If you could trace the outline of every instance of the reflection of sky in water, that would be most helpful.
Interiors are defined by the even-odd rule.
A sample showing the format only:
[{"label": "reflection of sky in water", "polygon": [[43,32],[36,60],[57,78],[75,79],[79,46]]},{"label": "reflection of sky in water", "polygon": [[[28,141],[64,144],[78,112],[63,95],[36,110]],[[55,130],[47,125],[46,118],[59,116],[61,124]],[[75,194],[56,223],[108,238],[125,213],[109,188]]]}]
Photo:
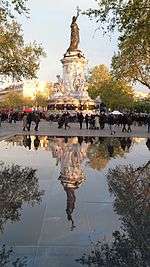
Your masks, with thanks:
[{"label": "reflection of sky in water", "polygon": [[[105,236],[110,238],[113,230],[119,228],[118,216],[113,212],[112,202],[113,200],[108,191],[107,183],[105,174],[107,174],[109,168],[113,168],[118,165],[123,164],[129,164],[139,166],[146,162],[150,159],[150,152],[146,145],[146,139],[142,139],[133,138],[129,149],[122,150],[120,147],[119,139],[111,139],[104,138],[98,142],[98,138],[91,140],[84,140],[76,138],[55,138],[39,137],[40,143],[38,149],[35,149],[34,144],[35,137],[31,136],[31,148],[23,146],[23,137],[17,137],[11,140],[0,142],[0,159],[6,163],[14,163],[23,166],[28,166],[37,169],[40,189],[45,191],[41,204],[31,207],[30,203],[23,204],[21,212],[21,218],[20,222],[14,223],[7,222],[5,228],[4,232],[1,236],[1,241],[9,245],[22,246],[43,246],[47,245],[54,246],[60,245],[85,246],[89,243],[89,234],[92,233],[94,239]],[[108,144],[115,147],[113,151],[115,155],[110,156],[107,150]],[[104,164],[100,163],[104,160]]]}]

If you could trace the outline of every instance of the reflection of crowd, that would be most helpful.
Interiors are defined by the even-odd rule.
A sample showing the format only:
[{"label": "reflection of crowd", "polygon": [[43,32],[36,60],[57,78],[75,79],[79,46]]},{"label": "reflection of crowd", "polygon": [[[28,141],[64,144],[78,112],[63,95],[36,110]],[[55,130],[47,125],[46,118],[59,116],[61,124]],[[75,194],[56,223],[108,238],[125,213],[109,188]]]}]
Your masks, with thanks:
[{"label": "reflection of crowd", "polygon": [[[24,135],[23,138],[23,143],[24,147],[29,149],[30,150],[31,150],[31,146],[32,142],[31,137],[30,135],[26,136],[28,135]],[[35,136],[33,143],[34,145],[35,150],[39,150],[38,149],[40,145],[40,140],[38,136]]]}]

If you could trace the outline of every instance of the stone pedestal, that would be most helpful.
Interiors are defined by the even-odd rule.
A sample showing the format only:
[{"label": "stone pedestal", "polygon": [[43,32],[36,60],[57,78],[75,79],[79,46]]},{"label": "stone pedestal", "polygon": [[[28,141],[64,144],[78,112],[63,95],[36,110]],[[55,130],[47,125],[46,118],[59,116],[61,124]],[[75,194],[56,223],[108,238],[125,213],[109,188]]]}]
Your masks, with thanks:
[{"label": "stone pedestal", "polygon": [[79,99],[89,99],[89,97],[87,92],[85,76],[85,70],[87,65],[87,61],[85,57],[80,50],[76,50],[76,51],[67,52],[64,56],[64,57],[61,61],[63,65],[63,80],[65,91],[65,95]]}]

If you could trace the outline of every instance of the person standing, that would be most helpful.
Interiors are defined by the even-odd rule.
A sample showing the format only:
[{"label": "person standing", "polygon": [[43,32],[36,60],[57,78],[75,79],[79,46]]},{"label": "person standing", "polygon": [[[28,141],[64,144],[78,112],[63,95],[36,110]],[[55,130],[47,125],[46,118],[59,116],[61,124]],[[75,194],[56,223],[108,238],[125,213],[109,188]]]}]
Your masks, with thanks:
[{"label": "person standing", "polygon": [[79,126],[80,124],[80,129],[82,129],[82,125],[83,123],[84,117],[82,113],[82,111],[78,116]]},{"label": "person standing", "polygon": [[85,116],[85,120],[86,128],[87,130],[89,126],[88,127],[89,121],[89,115],[87,113]]},{"label": "person standing", "polygon": [[150,114],[147,119],[148,131],[149,134],[150,132]]},{"label": "person standing", "polygon": [[1,127],[2,115],[0,111],[0,127]]},{"label": "person standing", "polygon": [[114,127],[114,118],[112,114],[109,114],[108,117],[108,122],[109,128],[111,132],[111,135],[115,134]]},{"label": "person standing", "polygon": [[95,129],[98,130],[99,130],[99,117],[98,113],[95,117]]}]

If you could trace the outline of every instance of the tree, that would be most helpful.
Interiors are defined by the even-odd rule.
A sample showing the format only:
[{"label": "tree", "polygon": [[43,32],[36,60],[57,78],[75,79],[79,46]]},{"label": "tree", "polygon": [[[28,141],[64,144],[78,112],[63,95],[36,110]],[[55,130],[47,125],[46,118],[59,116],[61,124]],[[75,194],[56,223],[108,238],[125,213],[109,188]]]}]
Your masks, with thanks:
[{"label": "tree", "polygon": [[111,77],[108,69],[103,63],[102,65],[98,65],[93,68],[90,72],[88,80],[88,90],[89,94],[92,98],[96,98],[97,96],[101,95],[101,91],[103,90],[104,83],[110,81],[111,79]]},{"label": "tree", "polygon": [[[105,168],[112,157],[123,157],[125,152],[128,152],[130,147],[132,144],[132,139],[128,138],[121,139],[119,138],[113,138],[115,139],[110,138],[104,139],[106,138],[99,138],[98,140],[94,140],[93,144],[91,144],[88,148],[87,153],[87,157],[89,160],[89,164],[92,168],[97,170],[101,170]],[[124,150],[122,147],[122,142],[124,142]]]},{"label": "tree", "polygon": [[135,111],[140,113],[141,112],[146,113],[144,112],[150,113],[150,99],[146,98],[146,99],[139,100],[141,99],[139,99],[134,101],[133,108]]},{"label": "tree", "polygon": [[78,260],[81,264],[91,266],[99,266],[104,267],[108,266],[117,267],[133,267],[148,267],[150,260],[150,249],[149,245],[150,235],[149,212],[149,183],[150,161],[144,165],[137,168],[130,166],[119,166],[114,169],[109,171],[107,178],[110,192],[114,197],[114,208],[118,215],[120,216],[120,220],[122,224],[121,231],[117,231],[113,232],[112,241],[111,243],[106,241],[104,242],[99,241],[96,245],[92,244],[93,249],[90,254],[86,255],[85,254]]},{"label": "tree", "polygon": [[125,82],[121,80],[114,80],[112,79],[109,83],[105,83],[101,96],[102,101],[112,110],[117,109],[131,108],[133,104],[134,97],[134,93],[133,89],[130,85]]},{"label": "tree", "polygon": [[134,95],[133,88],[124,81],[122,80],[113,79],[113,78],[109,72],[109,71],[105,65],[101,65],[94,67],[92,71],[90,72],[90,76],[88,82],[88,91],[91,97],[95,98],[100,95],[102,101],[110,108],[112,109],[121,108],[127,108],[131,106],[133,102],[133,97]]},{"label": "tree", "polygon": [[29,10],[28,9],[26,6],[26,2],[27,4],[28,0],[1,0],[1,8],[0,6],[1,11],[2,11],[7,15],[11,17],[14,17],[14,13],[16,12],[20,14],[27,14]]},{"label": "tree", "polygon": [[28,260],[27,257],[17,257],[13,248],[9,248],[4,245],[3,244],[0,248],[0,266],[3,267],[9,266],[12,267],[26,267],[28,263],[27,264]]},{"label": "tree", "polygon": [[36,204],[41,202],[41,198],[43,194],[43,191],[39,191],[39,186],[38,179],[36,175],[36,170],[35,170],[31,168],[22,168],[21,166],[17,165],[7,165],[3,162],[0,162],[0,231],[3,232],[5,226],[8,221],[13,222],[20,221],[22,205],[25,203],[29,203],[33,206]]},{"label": "tree", "polygon": [[127,38],[119,44],[119,50],[118,54],[114,55],[112,59],[112,74],[119,79],[123,79],[127,81],[128,82],[139,82],[143,85],[150,89],[150,50],[148,49],[143,50],[142,44],[141,44],[139,39],[139,42],[134,43],[134,36],[129,37],[131,38]]},{"label": "tree", "polygon": [[23,106],[23,97],[21,93],[11,92],[5,97],[5,98],[3,102],[4,102],[4,105],[8,108],[19,108]]},{"label": "tree", "polygon": [[[117,27],[119,34],[119,51],[118,55],[114,57],[112,66],[115,72],[115,76],[119,71],[119,77],[122,76],[122,77],[133,81],[133,82],[138,81],[150,88],[149,79],[149,69],[150,51],[149,47],[150,39],[150,29],[149,25],[150,7],[148,0],[136,0],[132,1],[128,0],[127,1],[121,0],[110,0],[112,1],[104,0],[97,0],[98,8],[94,10],[90,9],[85,13],[90,17],[94,16],[97,22],[102,24],[106,30],[113,31]],[[134,64],[136,66],[133,68]]]},{"label": "tree", "polygon": [[33,102],[36,107],[46,107],[47,105],[48,100],[47,96],[43,95],[40,91],[37,91],[35,94]]},{"label": "tree", "polygon": [[15,10],[20,13],[20,14],[26,10],[24,5],[26,1],[25,0],[7,1],[3,0],[2,3],[4,7],[0,9],[0,75],[2,79],[11,78],[13,81],[16,80],[18,81],[24,79],[22,78],[29,79],[36,78],[36,74],[39,68],[40,62],[40,58],[45,55],[45,54],[41,45],[39,45],[35,42],[29,44],[25,44],[22,32],[21,27],[12,17],[10,14],[9,7],[11,7],[11,3]]}]

